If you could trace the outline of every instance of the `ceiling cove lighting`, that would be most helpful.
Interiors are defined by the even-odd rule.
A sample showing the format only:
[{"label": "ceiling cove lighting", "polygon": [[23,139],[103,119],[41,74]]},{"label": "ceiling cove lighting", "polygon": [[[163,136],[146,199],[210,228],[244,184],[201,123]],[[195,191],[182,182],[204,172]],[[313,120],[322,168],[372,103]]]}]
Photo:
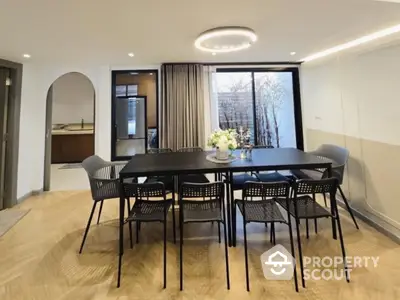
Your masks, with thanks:
[{"label": "ceiling cove lighting", "polygon": [[369,35],[364,36],[349,42],[333,47],[311,55],[300,60],[300,62],[307,62],[324,57],[345,50],[364,44],[396,33],[400,32],[400,23],[398,25],[384,29],[385,30],[378,31]]},{"label": "ceiling cove lighting", "polygon": [[246,27],[231,26],[227,27],[220,27],[208,30],[200,34],[200,36],[196,39],[194,44],[197,49],[207,52],[216,53],[225,53],[243,50],[249,48],[253,43],[257,41],[257,36],[253,30]]}]

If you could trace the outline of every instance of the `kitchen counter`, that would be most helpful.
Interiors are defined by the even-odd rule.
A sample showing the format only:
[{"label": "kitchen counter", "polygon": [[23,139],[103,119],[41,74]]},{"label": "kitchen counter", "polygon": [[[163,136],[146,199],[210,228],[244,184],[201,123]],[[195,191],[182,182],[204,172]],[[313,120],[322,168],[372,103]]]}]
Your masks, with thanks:
[{"label": "kitchen counter", "polygon": [[57,129],[53,129],[52,131],[52,135],[79,135],[90,134],[94,134],[94,130],[92,129],[85,129],[85,128],[82,130],[73,130]]},{"label": "kitchen counter", "polygon": [[[75,124],[60,125],[63,127],[54,129],[52,129],[52,135],[78,135],[93,134],[94,132],[94,128],[93,124],[89,123],[85,123],[83,127],[83,129],[81,124]],[[60,126],[56,124],[52,126]]]}]

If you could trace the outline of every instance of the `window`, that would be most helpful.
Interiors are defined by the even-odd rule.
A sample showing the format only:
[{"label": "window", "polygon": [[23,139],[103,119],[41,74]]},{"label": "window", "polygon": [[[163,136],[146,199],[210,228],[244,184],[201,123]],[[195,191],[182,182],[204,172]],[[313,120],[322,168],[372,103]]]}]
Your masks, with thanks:
[{"label": "window", "polygon": [[301,117],[296,119],[296,116],[300,116],[300,112],[297,113],[295,108],[300,109],[296,101],[299,101],[298,88],[294,83],[298,84],[298,80],[294,80],[294,74],[298,75],[297,70],[290,69],[277,71],[273,70],[257,69],[250,70],[246,69],[217,69],[217,72],[213,74],[215,85],[216,96],[218,103],[219,128],[223,129],[232,128],[237,130],[241,127],[250,131],[250,142],[255,145],[261,145],[277,147],[295,147],[302,148],[302,139],[301,126],[296,126],[301,121]]},{"label": "window", "polygon": [[116,97],[120,97],[137,96],[138,94],[138,85],[117,85],[115,86],[116,90]]}]

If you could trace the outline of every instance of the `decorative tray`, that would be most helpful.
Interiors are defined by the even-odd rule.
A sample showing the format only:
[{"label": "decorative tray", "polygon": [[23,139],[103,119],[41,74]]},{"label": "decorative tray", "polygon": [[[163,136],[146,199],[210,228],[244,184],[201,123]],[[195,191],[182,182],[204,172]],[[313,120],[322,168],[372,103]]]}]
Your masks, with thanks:
[{"label": "decorative tray", "polygon": [[206,159],[210,161],[215,163],[226,164],[230,163],[236,160],[237,158],[236,156],[232,155],[230,155],[227,159],[223,160],[217,159],[215,153],[214,153],[206,156]]}]

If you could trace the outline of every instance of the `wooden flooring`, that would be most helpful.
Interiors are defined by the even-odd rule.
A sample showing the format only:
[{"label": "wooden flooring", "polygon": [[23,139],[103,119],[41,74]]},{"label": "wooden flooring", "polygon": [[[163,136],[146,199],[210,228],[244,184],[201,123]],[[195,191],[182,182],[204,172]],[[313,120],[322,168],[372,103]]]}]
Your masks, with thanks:
[{"label": "wooden flooring", "polygon": [[[94,299],[98,300],[155,299],[322,299],[349,299],[353,300],[380,299],[400,299],[400,246],[360,221],[361,230],[357,231],[346,214],[342,212],[346,247],[348,255],[380,256],[379,267],[358,268],[352,271],[351,284],[344,281],[307,281],[307,288],[295,293],[292,281],[268,281],[263,277],[259,255],[270,248],[268,231],[261,225],[250,226],[249,233],[250,272],[251,292],[246,292],[245,283],[242,233],[239,229],[238,247],[229,249],[231,274],[231,291],[226,290],[223,244],[218,244],[217,226],[208,224],[192,224],[187,226],[184,248],[184,292],[179,292],[179,246],[173,244],[170,229],[168,247],[168,289],[162,290],[162,227],[158,224],[145,224],[141,231],[141,242],[131,250],[126,242],[126,249],[123,261],[122,288],[116,289],[118,224],[116,220],[118,209],[117,200],[105,201],[100,225],[92,225],[83,253],[79,256],[78,251],[92,203],[90,192],[52,192],[28,199],[18,207],[32,210],[0,239],[0,300],[79,300]],[[329,220],[319,222],[320,232],[306,240],[303,229],[304,255],[340,255],[339,241],[332,240]],[[278,227],[276,242],[288,247],[289,241],[286,226]],[[128,242],[127,228],[125,237]]]}]

